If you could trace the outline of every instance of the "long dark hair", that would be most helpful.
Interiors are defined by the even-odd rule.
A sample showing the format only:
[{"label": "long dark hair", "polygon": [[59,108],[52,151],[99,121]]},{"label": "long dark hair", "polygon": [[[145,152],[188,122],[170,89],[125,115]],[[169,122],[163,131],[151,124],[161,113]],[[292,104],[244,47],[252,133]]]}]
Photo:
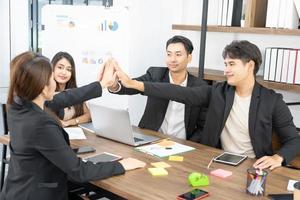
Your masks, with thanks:
[{"label": "long dark hair", "polygon": [[[75,67],[75,63],[73,58],[69,53],[65,52],[59,52],[55,54],[51,62],[53,66],[53,71],[58,61],[59,61],[64,58],[71,64],[71,76],[70,80],[66,83],[66,85],[65,89],[77,88],[76,77]],[[84,112],[83,111],[83,104],[76,104],[78,105],[74,105],[75,113],[75,117],[81,116]],[[56,90],[57,91],[59,91],[59,84],[60,83],[56,82],[57,85]]]}]

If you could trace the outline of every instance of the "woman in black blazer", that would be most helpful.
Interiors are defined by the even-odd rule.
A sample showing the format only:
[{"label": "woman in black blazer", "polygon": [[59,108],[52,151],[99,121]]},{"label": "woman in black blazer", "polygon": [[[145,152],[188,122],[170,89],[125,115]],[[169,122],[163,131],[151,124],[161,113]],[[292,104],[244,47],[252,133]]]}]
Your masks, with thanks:
[{"label": "woman in black blazer", "polygon": [[84,162],[78,158],[69,145],[69,139],[67,134],[57,120],[44,111],[45,106],[55,111],[67,106],[100,96],[102,93],[102,87],[108,86],[112,77],[113,71],[106,70],[102,80],[83,87],[58,94],[53,98],[56,85],[52,73],[52,68],[48,59],[30,52],[26,52],[16,57],[12,62],[13,70],[9,91],[8,106],[8,125],[10,132],[10,144],[11,158],[8,173],[5,184],[0,197],[1,200],[47,199],[51,200],[56,199],[63,200],[68,199],[67,190],[67,180],[70,179],[79,182],[84,182],[101,179],[121,174],[128,170],[143,166],[143,163],[133,159],[127,159],[117,162],[98,163]]}]

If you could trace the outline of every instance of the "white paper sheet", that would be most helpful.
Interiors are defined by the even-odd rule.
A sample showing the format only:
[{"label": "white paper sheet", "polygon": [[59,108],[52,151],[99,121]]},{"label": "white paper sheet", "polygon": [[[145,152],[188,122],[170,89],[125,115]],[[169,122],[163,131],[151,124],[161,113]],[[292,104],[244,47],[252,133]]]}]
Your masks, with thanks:
[{"label": "white paper sheet", "polygon": [[69,137],[70,140],[77,139],[86,139],[86,137],[82,129],[78,127],[70,127],[68,128],[64,128],[64,130],[68,133]]}]

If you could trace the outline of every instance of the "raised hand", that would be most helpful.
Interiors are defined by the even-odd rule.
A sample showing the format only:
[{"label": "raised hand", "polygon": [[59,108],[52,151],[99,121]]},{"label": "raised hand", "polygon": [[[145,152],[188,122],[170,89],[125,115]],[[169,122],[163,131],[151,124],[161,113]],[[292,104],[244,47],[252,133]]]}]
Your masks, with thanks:
[{"label": "raised hand", "polygon": [[122,85],[128,88],[132,88],[138,90],[142,92],[144,92],[144,83],[140,81],[134,80],[131,79],[123,70],[118,67],[115,67],[115,68],[117,72],[117,76],[120,81],[121,81]]},{"label": "raised hand", "polygon": [[117,63],[114,66],[115,69],[117,73],[117,78],[121,81],[122,85],[128,88],[131,88],[132,84],[132,82],[133,80],[119,67]]},{"label": "raised hand", "polygon": [[117,76],[116,71],[113,65],[112,60],[113,59],[109,59],[100,70],[99,79],[100,83],[103,88],[110,87],[115,84],[117,80]]}]

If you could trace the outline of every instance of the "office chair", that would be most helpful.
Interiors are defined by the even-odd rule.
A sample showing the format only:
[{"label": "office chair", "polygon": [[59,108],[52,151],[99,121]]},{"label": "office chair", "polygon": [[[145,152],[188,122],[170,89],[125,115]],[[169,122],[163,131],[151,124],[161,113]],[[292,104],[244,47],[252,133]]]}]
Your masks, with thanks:
[{"label": "office chair", "polygon": [[[1,191],[4,183],[5,173],[5,168],[8,163],[9,163],[6,157],[7,151],[7,145],[3,145],[1,159],[1,164],[0,181],[0,189]],[[0,134],[7,135],[8,133],[7,119],[6,110],[6,106],[5,104],[1,104],[1,116],[0,121],[1,125],[0,128],[2,125],[2,130],[0,130],[1,131]]]}]

